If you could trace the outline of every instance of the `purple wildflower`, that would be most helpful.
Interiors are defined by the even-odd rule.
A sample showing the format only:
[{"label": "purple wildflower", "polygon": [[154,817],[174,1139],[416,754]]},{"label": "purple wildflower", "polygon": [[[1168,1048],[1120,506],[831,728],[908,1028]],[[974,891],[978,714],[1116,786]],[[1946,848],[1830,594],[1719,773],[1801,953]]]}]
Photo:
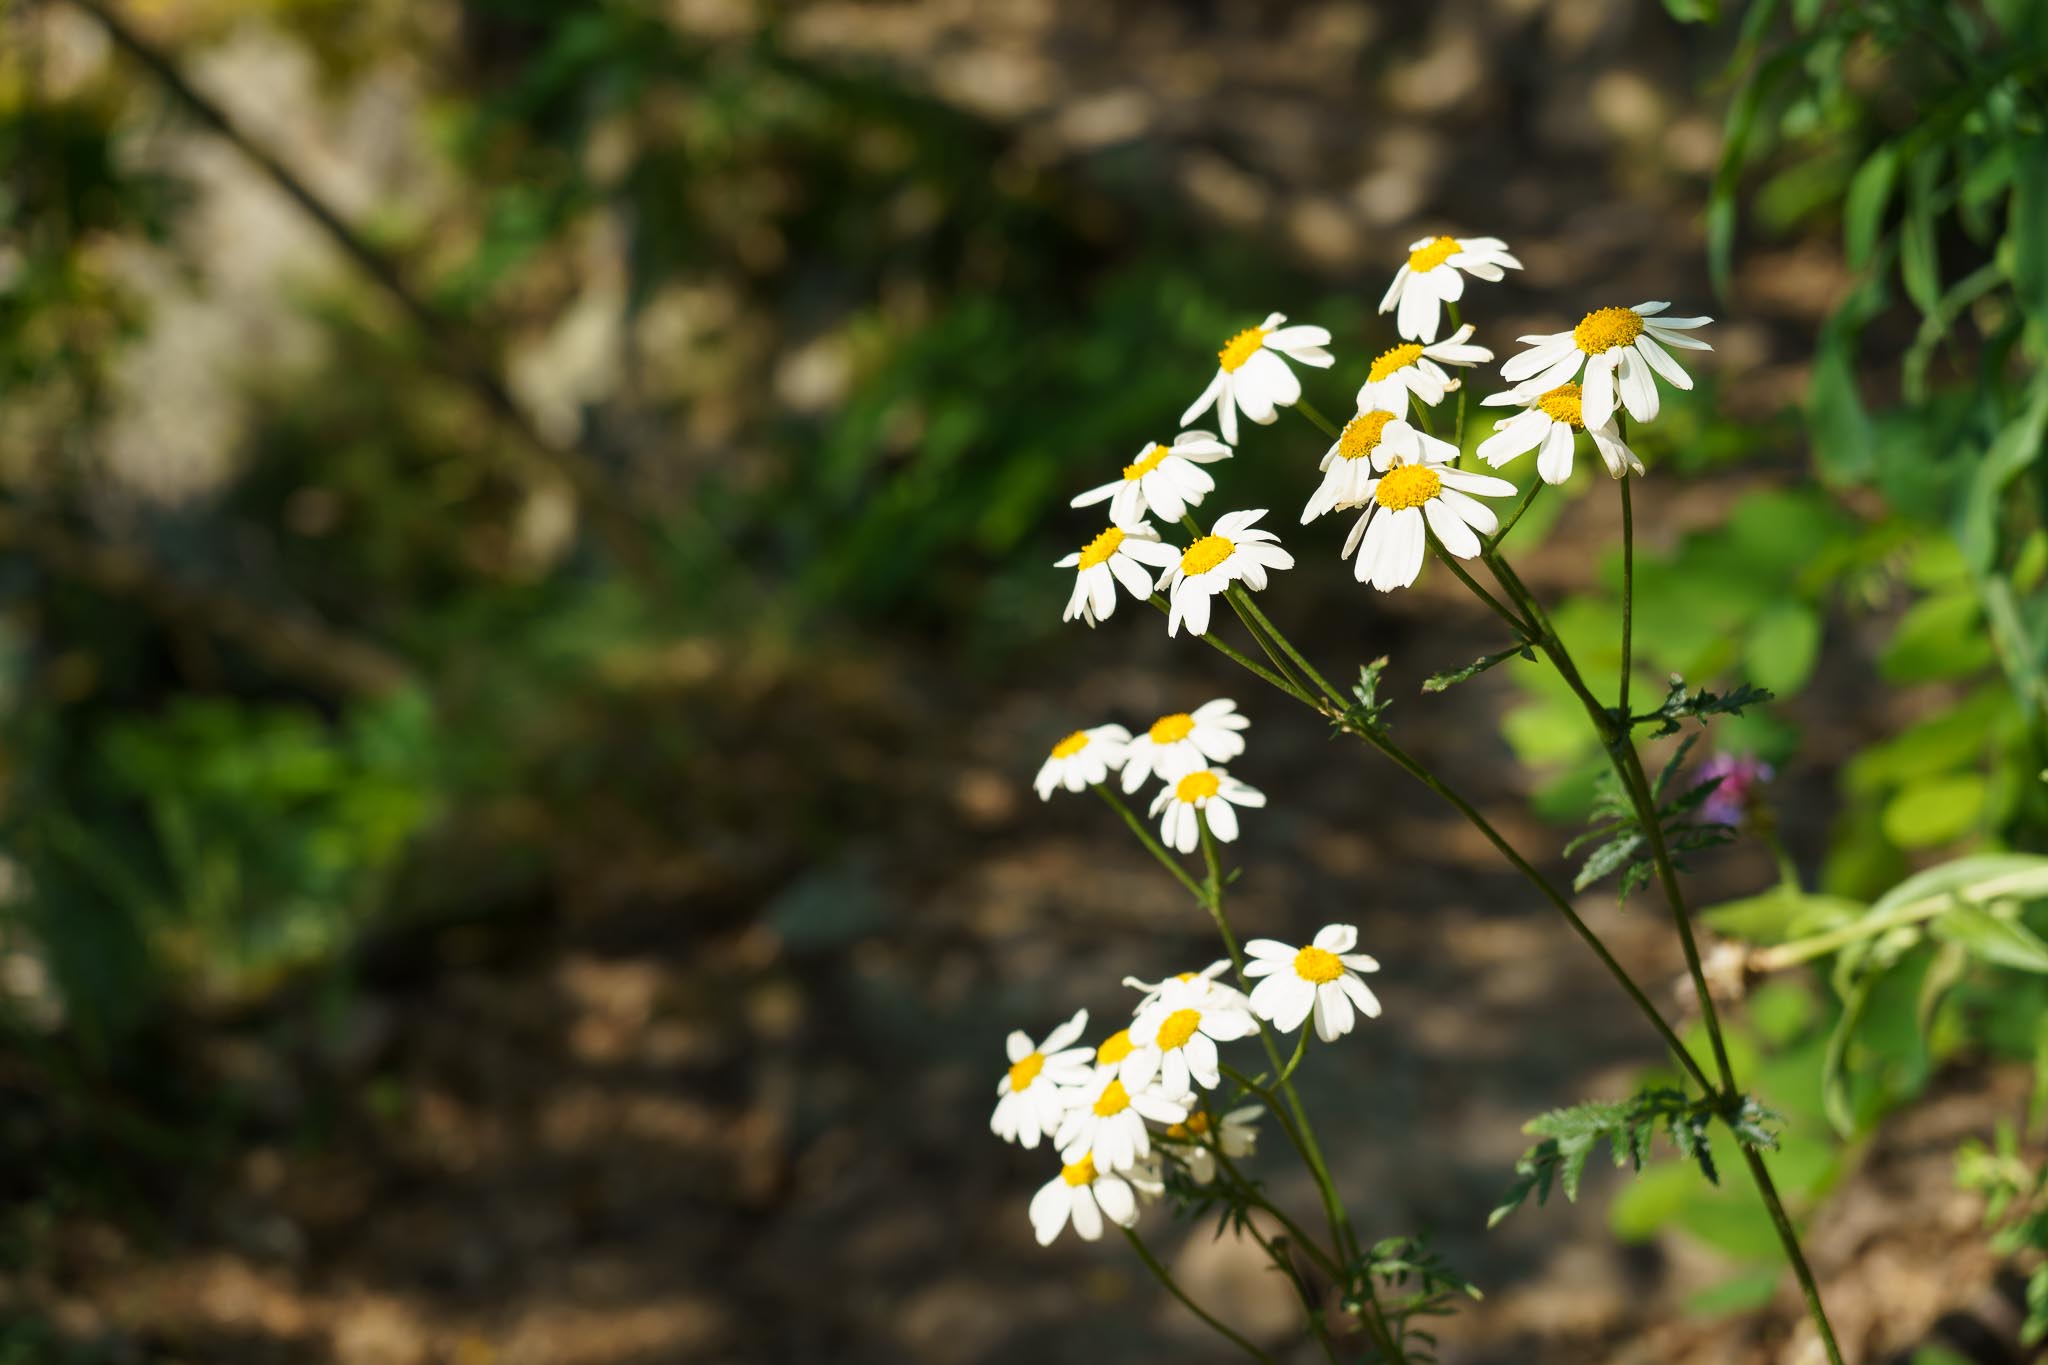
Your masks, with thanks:
[{"label": "purple wildflower", "polygon": [[1774,777],[1774,767],[1752,755],[1716,753],[1695,770],[1699,783],[1719,779],[1718,785],[1699,807],[1702,822],[1740,826],[1761,800],[1761,788]]}]

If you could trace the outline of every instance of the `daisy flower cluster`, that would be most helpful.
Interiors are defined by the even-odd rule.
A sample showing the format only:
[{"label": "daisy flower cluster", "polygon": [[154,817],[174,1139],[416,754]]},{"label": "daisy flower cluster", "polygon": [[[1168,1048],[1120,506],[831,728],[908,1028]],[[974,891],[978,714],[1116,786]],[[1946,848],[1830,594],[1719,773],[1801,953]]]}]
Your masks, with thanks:
[{"label": "daisy flower cluster", "polygon": [[1379,970],[1376,959],[1355,951],[1358,931],[1349,925],[1328,925],[1301,947],[1261,938],[1246,944],[1245,979],[1258,981],[1248,994],[1224,981],[1229,962],[1149,982],[1127,977],[1124,984],[1141,992],[1127,1022],[1092,1045],[1079,1045],[1090,1019],[1083,1009],[1036,1043],[1022,1030],[1010,1033],[990,1129],[1003,1140],[1033,1151],[1048,1142],[1062,1165],[1029,1201],[1028,1218],[1040,1245],[1050,1244],[1069,1224],[1084,1240],[1098,1240],[1107,1223],[1134,1226],[1141,1203],[1161,1195],[1175,1176],[1204,1187],[1256,1150],[1260,1104],[1236,1105],[1217,1093],[1226,1086],[1220,1045],[1246,1040],[1265,1024],[1284,1034],[1299,1031],[1312,1015],[1317,1037],[1331,1043],[1352,1030],[1359,1015],[1378,1017],[1381,1004],[1361,976]]},{"label": "daisy flower cluster", "polygon": [[[1333,512],[1357,512],[1340,550],[1361,582],[1385,592],[1413,584],[1432,541],[1447,555],[1472,559],[1501,524],[1487,501],[1516,493],[1512,482],[1461,466],[1461,445],[1434,436],[1431,412],[1468,383],[1457,374],[1495,360],[1456,313],[1470,281],[1497,283],[1522,264],[1499,238],[1438,235],[1415,240],[1378,307],[1393,316],[1400,341],[1371,359],[1347,421],[1325,424],[1332,435],[1318,467],[1322,476],[1299,516],[1304,525]],[[1120,587],[1143,602],[1164,594],[1169,634],[1207,634],[1216,595],[1264,590],[1273,573],[1294,566],[1260,509],[1227,511],[1204,529],[1193,514],[1217,489],[1208,467],[1233,457],[1242,419],[1272,425],[1281,408],[1306,407],[1298,368],[1329,369],[1336,363],[1328,330],[1274,313],[1223,342],[1214,376],[1179,419],[1183,430],[1168,443],[1147,443],[1116,479],[1075,496],[1074,508],[1107,505],[1107,524],[1057,565],[1077,572],[1064,617],[1094,624],[1114,613]],[[1688,390],[1693,382],[1671,351],[1712,348],[1693,334],[1711,319],[1669,316],[1664,301],[1593,308],[1569,331],[1520,338],[1527,348],[1501,365],[1505,388],[1482,399],[1481,406],[1510,408],[1473,454],[1495,470],[1534,450],[1540,480],[1559,485],[1570,477],[1581,432],[1615,479],[1644,471],[1626,441],[1620,418],[1651,422],[1660,408],[1657,380]],[[1186,529],[1189,543],[1173,544],[1151,518]],[[1191,425],[1213,413],[1216,433]]]},{"label": "daisy flower cluster", "polygon": [[1237,810],[1264,807],[1265,794],[1232,776],[1224,765],[1244,752],[1243,732],[1250,724],[1230,698],[1218,698],[1190,711],[1163,715],[1135,737],[1121,725],[1108,724],[1074,732],[1053,745],[1033,784],[1041,799],[1048,800],[1056,789],[1078,792],[1106,782],[1111,772],[1121,772],[1120,784],[1125,794],[1135,794],[1151,778],[1161,782],[1150,805],[1150,815],[1161,820],[1161,841],[1181,853],[1192,853],[1199,844],[1199,817],[1205,818],[1215,839],[1228,843],[1239,837]]}]

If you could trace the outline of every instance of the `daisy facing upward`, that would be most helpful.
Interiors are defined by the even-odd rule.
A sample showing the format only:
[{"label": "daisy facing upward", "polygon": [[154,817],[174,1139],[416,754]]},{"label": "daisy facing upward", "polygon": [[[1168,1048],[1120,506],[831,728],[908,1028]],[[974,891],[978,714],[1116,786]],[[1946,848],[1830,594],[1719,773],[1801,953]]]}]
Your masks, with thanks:
[{"label": "daisy facing upward", "polygon": [[1213,596],[1226,591],[1233,582],[1241,582],[1255,592],[1266,588],[1268,570],[1283,570],[1293,567],[1293,556],[1278,545],[1276,536],[1254,524],[1266,514],[1264,509],[1226,513],[1208,534],[1195,540],[1183,552],[1165,551],[1172,558],[1158,579],[1156,590],[1169,593],[1169,636],[1175,635],[1184,622],[1193,635],[1207,634]]},{"label": "daisy facing upward", "polygon": [[1617,396],[1631,417],[1642,423],[1655,419],[1660,408],[1652,370],[1683,391],[1692,389],[1692,380],[1663,347],[1711,350],[1711,345],[1688,334],[1712,321],[1708,317],[1670,318],[1660,316],[1670,304],[1654,300],[1630,308],[1606,307],[1588,313],[1571,331],[1520,338],[1531,347],[1503,364],[1502,377],[1518,387],[1516,402],[1578,379],[1583,366],[1581,401],[1584,426],[1591,431],[1604,427],[1614,412]]},{"label": "daisy facing upward", "polygon": [[1429,461],[1426,451],[1423,460],[1397,462],[1366,489],[1366,510],[1354,524],[1341,553],[1346,558],[1356,553],[1355,578],[1385,592],[1411,585],[1419,573],[1430,531],[1447,552],[1459,558],[1471,558],[1482,551],[1477,534],[1490,534],[1499,525],[1495,513],[1471,495],[1497,497],[1513,495],[1515,486],[1503,479],[1458,470],[1449,461]]},{"label": "daisy facing upward", "polygon": [[1056,561],[1055,567],[1077,569],[1077,579],[1062,619],[1069,622],[1079,616],[1091,627],[1113,614],[1117,598],[1117,583],[1142,601],[1151,597],[1153,568],[1166,561],[1157,557],[1163,548],[1169,559],[1173,553],[1169,547],[1162,547],[1156,530],[1147,522],[1141,520],[1128,526],[1110,525],[1079,550]]},{"label": "daisy facing upward", "polygon": [[1320,929],[1310,944],[1298,948],[1270,939],[1254,939],[1245,945],[1247,977],[1262,978],[1251,994],[1252,1010],[1283,1033],[1293,1033],[1313,1012],[1318,1037],[1328,1044],[1354,1027],[1354,1010],[1374,1019],[1381,1013],[1380,1002],[1358,974],[1379,971],[1379,963],[1369,955],[1354,953],[1358,934],[1354,926],[1333,924]]},{"label": "daisy facing upward", "polygon": [[1054,1134],[1065,1115],[1071,1091],[1090,1083],[1093,1049],[1071,1046],[1086,1027],[1087,1012],[1084,1008],[1035,1046],[1023,1031],[1012,1031],[1005,1043],[1010,1066],[998,1083],[999,1100],[991,1118],[991,1130],[1004,1140],[1033,1150],[1042,1137]]},{"label": "daisy facing upward", "polygon": [[1523,268],[1501,239],[1489,237],[1465,239],[1441,235],[1416,240],[1378,307],[1380,315],[1395,310],[1398,335],[1411,340],[1434,343],[1440,327],[1442,302],[1456,302],[1463,297],[1465,275],[1491,282],[1503,280],[1505,270]]},{"label": "daisy facing upward", "polygon": [[1276,421],[1278,408],[1299,402],[1302,389],[1287,360],[1317,368],[1329,368],[1335,359],[1325,348],[1332,337],[1325,328],[1304,325],[1286,326],[1284,314],[1272,313],[1260,325],[1237,333],[1218,351],[1219,370],[1203,393],[1180,417],[1185,427],[1214,405],[1224,442],[1238,444],[1238,412],[1262,425]]},{"label": "daisy facing upward", "polygon": [[[1484,405],[1526,404],[1524,410],[1496,422],[1495,433],[1480,443],[1475,453],[1497,469],[1532,449],[1539,450],[1537,466],[1540,477],[1548,484],[1563,484],[1573,469],[1577,431],[1588,430],[1583,419],[1580,385],[1567,382],[1543,393],[1522,397],[1522,391],[1497,392],[1483,400]],[[1588,431],[1610,475],[1618,479],[1629,473],[1643,474],[1644,466],[1622,439],[1611,416],[1607,423]]]},{"label": "daisy facing upward", "polygon": [[1199,845],[1200,822],[1204,817],[1217,842],[1234,842],[1239,832],[1236,808],[1261,808],[1267,803],[1264,794],[1229,775],[1222,768],[1202,768],[1188,773],[1161,789],[1152,802],[1149,814],[1162,817],[1162,841],[1180,853],[1193,853]]},{"label": "daisy facing upward", "polygon": [[1410,394],[1417,401],[1434,407],[1458,384],[1441,365],[1468,367],[1492,360],[1492,351],[1467,343],[1475,328],[1467,323],[1446,340],[1432,344],[1411,341],[1382,352],[1371,364],[1367,379],[1358,392],[1356,403],[1359,412],[1383,409],[1405,415]]},{"label": "daisy facing upward", "polygon": [[1071,733],[1054,745],[1035,778],[1034,786],[1041,800],[1049,800],[1054,790],[1062,787],[1072,793],[1102,782],[1125,761],[1125,749],[1131,736],[1122,725],[1107,724]]},{"label": "daisy facing upward", "polygon": [[1363,410],[1348,422],[1325,453],[1319,466],[1325,476],[1305,507],[1301,520],[1304,525],[1330,511],[1365,502],[1372,494],[1377,471],[1393,461],[1443,463],[1456,460],[1459,451],[1452,444],[1418,431],[1390,409]]},{"label": "daisy facing upward", "polygon": [[1246,745],[1241,732],[1250,726],[1249,719],[1237,713],[1235,701],[1219,697],[1189,712],[1160,716],[1147,730],[1132,739],[1126,750],[1121,783],[1126,794],[1136,793],[1154,774],[1171,781],[1195,769],[1231,761],[1243,753]]},{"label": "daisy facing upward", "polygon": [[1149,510],[1169,521],[1177,521],[1189,509],[1197,506],[1215,486],[1212,477],[1198,466],[1229,458],[1232,449],[1206,431],[1192,430],[1179,433],[1171,447],[1151,443],[1126,465],[1119,480],[1088,491],[1074,498],[1069,505],[1078,508],[1109,501],[1111,523],[1125,527],[1139,521]]}]

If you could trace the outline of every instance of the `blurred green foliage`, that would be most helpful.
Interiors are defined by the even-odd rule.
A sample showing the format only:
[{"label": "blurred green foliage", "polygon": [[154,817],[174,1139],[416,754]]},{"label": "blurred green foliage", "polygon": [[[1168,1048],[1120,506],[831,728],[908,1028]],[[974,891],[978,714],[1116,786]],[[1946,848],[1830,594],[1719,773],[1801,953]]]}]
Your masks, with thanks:
[{"label": "blurred green foliage", "polygon": [[[2048,938],[2048,794],[2048,672],[2048,480],[2040,467],[2048,406],[2048,8],[2022,0],[1967,6],[1923,0],[1854,5],[1758,0],[1741,10],[1723,160],[1708,218],[1711,261],[1724,289],[1739,288],[1738,241],[1745,231],[1784,236],[1836,230],[1854,285],[1820,332],[1804,414],[1812,477],[1745,495],[1715,525],[1636,565],[1637,655],[1644,672],[1744,678],[1792,700],[1820,674],[1829,637],[1876,635],[1875,677],[1847,687],[1895,694],[1907,721],[1842,765],[1828,858],[1811,884],[1784,858],[1779,886],[1703,912],[1705,922],[1752,947],[1754,968],[1782,972],[1750,998],[1737,1072],[1789,1120],[1772,1168],[1796,1205],[1822,1197],[1881,1118],[1922,1095],[1941,1061],[1960,1055],[2024,1058],[2048,1081]],[[1779,1267],[1768,1224],[1756,1208],[1661,1167],[1626,1189],[1612,1210],[1617,1230],[1638,1237],[1672,1223],[1748,1266],[1694,1305],[1713,1312],[1755,1305],[1774,1291]],[[1517,751],[1564,774],[1545,799],[1560,811],[1578,808],[1593,757],[1571,735],[1569,700],[1537,684],[1507,722]],[[1568,603],[1556,618],[1580,658],[1618,666],[1611,593]],[[1795,764],[1800,734],[1780,717],[1717,723],[1716,744]]]}]

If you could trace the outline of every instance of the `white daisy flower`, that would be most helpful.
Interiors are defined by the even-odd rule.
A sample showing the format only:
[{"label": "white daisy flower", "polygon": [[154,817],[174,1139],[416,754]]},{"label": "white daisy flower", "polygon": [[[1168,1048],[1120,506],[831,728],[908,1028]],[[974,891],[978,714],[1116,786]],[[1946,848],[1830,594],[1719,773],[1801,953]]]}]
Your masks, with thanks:
[{"label": "white daisy flower", "polygon": [[1356,398],[1360,413],[1382,408],[1397,413],[1407,412],[1408,395],[1433,407],[1461,382],[1452,379],[1438,363],[1469,367],[1493,359],[1491,350],[1467,343],[1475,328],[1467,323],[1446,340],[1432,344],[1410,342],[1391,348],[1376,357]]},{"label": "white daisy flower", "polygon": [[1122,526],[1136,523],[1149,509],[1168,521],[1178,521],[1187,510],[1197,506],[1215,486],[1212,477],[1197,466],[1231,457],[1232,449],[1207,431],[1191,430],[1180,433],[1171,447],[1150,443],[1123,471],[1121,479],[1076,496],[1069,505],[1078,508],[1109,500],[1111,523]]},{"label": "white daisy flower", "polygon": [[1300,521],[1305,524],[1332,510],[1356,505],[1370,499],[1378,474],[1396,462],[1440,464],[1455,461],[1460,451],[1453,444],[1419,431],[1392,411],[1384,408],[1362,411],[1348,422],[1322,457],[1323,480],[1306,505]]},{"label": "white daisy flower", "polygon": [[996,1087],[1000,1098],[992,1117],[991,1130],[1006,1142],[1017,1142],[1028,1150],[1036,1147],[1041,1137],[1054,1134],[1066,1114],[1071,1089],[1087,1085],[1094,1078],[1089,1064],[1093,1049],[1070,1046],[1086,1026],[1087,1012],[1084,1008],[1035,1046],[1023,1031],[1012,1031],[1005,1042],[1010,1065]]},{"label": "white daisy flower", "polygon": [[1034,786],[1042,800],[1049,800],[1055,788],[1062,787],[1070,792],[1078,792],[1107,780],[1109,773],[1124,764],[1130,736],[1128,729],[1116,724],[1107,724],[1071,733],[1054,745],[1035,777]]},{"label": "white daisy flower", "polygon": [[[1495,422],[1495,433],[1480,443],[1475,453],[1497,469],[1532,449],[1539,449],[1537,469],[1544,482],[1558,485],[1568,480],[1574,464],[1575,432],[1587,429],[1583,420],[1581,387],[1574,383],[1566,383],[1532,396],[1524,390],[1512,390],[1487,396],[1484,405],[1523,404],[1525,410]],[[1611,476],[1617,478],[1645,472],[1639,459],[1621,439],[1616,423],[1611,419],[1589,433]]]},{"label": "white daisy flower", "polygon": [[1354,926],[1334,924],[1321,928],[1309,945],[1298,948],[1270,939],[1254,939],[1245,945],[1247,977],[1264,977],[1251,992],[1252,1010],[1283,1033],[1292,1033],[1313,1012],[1317,1035],[1327,1044],[1353,1029],[1354,1007],[1371,1019],[1381,1015],[1380,1002],[1357,973],[1379,971],[1379,963],[1369,955],[1354,953],[1358,933]]},{"label": "white daisy flower", "polygon": [[1254,422],[1268,425],[1276,420],[1278,407],[1291,406],[1301,398],[1300,382],[1282,357],[1317,368],[1328,368],[1335,358],[1324,348],[1332,338],[1325,328],[1305,325],[1285,326],[1285,315],[1273,312],[1261,325],[1238,332],[1219,350],[1219,371],[1202,395],[1180,418],[1184,427],[1215,405],[1223,440],[1233,445],[1238,443],[1237,413],[1241,411]]},{"label": "white daisy flower", "polygon": [[1253,525],[1266,514],[1264,509],[1228,513],[1216,522],[1211,533],[1197,539],[1168,564],[1155,585],[1155,590],[1170,592],[1169,635],[1175,635],[1184,621],[1195,636],[1207,633],[1211,612],[1211,598],[1239,580],[1255,592],[1267,587],[1267,571],[1292,568],[1293,556],[1278,545],[1276,535]]},{"label": "white daisy flower", "polygon": [[1095,1073],[1097,1077],[1112,1077],[1121,1081],[1129,1092],[1135,1093],[1148,1085],[1158,1072],[1160,1056],[1156,1048],[1138,1045],[1132,1038],[1129,1028],[1123,1028],[1110,1035],[1095,1049]]},{"label": "white daisy flower", "polygon": [[1178,981],[1166,984],[1157,1001],[1140,1014],[1131,1026],[1132,1037],[1142,1045],[1156,1047],[1162,1056],[1158,1085],[1167,1095],[1186,1096],[1194,1083],[1211,1090],[1220,1082],[1218,1043],[1241,1039],[1256,1031],[1257,1025],[1246,1005]]},{"label": "white daisy flower", "polygon": [[1216,1154],[1218,1147],[1224,1156],[1236,1161],[1254,1154],[1258,1135],[1255,1123],[1263,1110],[1258,1104],[1226,1112],[1213,1126],[1206,1112],[1192,1112],[1184,1123],[1169,1126],[1164,1135],[1170,1142],[1169,1153],[1181,1163],[1195,1183],[1203,1186],[1213,1182],[1218,1169]]},{"label": "white daisy flower", "polygon": [[1175,552],[1160,543],[1158,533],[1148,522],[1140,521],[1128,526],[1110,525],[1085,546],[1056,562],[1055,567],[1078,569],[1076,582],[1062,618],[1066,622],[1081,616],[1091,627],[1113,614],[1117,598],[1115,589],[1118,582],[1140,600],[1148,600],[1153,591],[1151,571],[1169,561]]},{"label": "white daisy flower", "polygon": [[1054,1140],[1065,1162],[1091,1159],[1099,1170],[1123,1171],[1152,1151],[1146,1119],[1166,1126],[1186,1120],[1189,1110],[1179,1097],[1186,1095],[1184,1089],[1170,1096],[1154,1085],[1131,1090],[1115,1075],[1098,1075],[1086,1088],[1068,1096],[1070,1106],[1063,1117]]},{"label": "white daisy flower", "polygon": [[1426,342],[1434,342],[1440,323],[1440,303],[1460,300],[1465,286],[1461,272],[1491,283],[1502,280],[1506,268],[1521,269],[1521,264],[1498,238],[1487,237],[1464,239],[1441,235],[1412,242],[1407,260],[1399,270],[1377,309],[1381,315],[1398,308],[1396,329],[1401,337]]},{"label": "white daisy flower", "polygon": [[1122,784],[1125,794],[1135,793],[1154,773],[1168,781],[1213,763],[1226,763],[1242,754],[1246,745],[1240,733],[1250,725],[1249,719],[1238,714],[1233,700],[1219,697],[1188,713],[1176,713],[1160,717],[1143,733],[1132,739],[1125,753]]},{"label": "white daisy flower", "polygon": [[1162,788],[1151,803],[1149,814],[1162,817],[1162,841],[1181,853],[1193,853],[1199,844],[1199,817],[1206,817],[1209,829],[1219,842],[1234,842],[1239,831],[1235,808],[1262,808],[1267,802],[1264,794],[1229,775],[1223,768],[1207,767],[1189,773]]},{"label": "white daisy flower", "polygon": [[1039,1245],[1049,1245],[1070,1220],[1081,1239],[1095,1242],[1102,1234],[1104,1217],[1122,1227],[1134,1226],[1138,1214],[1133,1183],[1115,1173],[1101,1172],[1087,1156],[1064,1165],[1060,1173],[1040,1189],[1031,1200],[1028,1212]]},{"label": "white daisy flower", "polygon": [[1354,525],[1340,554],[1346,558],[1356,553],[1355,578],[1385,592],[1412,584],[1419,572],[1426,548],[1426,530],[1433,531],[1447,552],[1464,559],[1481,553],[1479,534],[1491,533],[1499,524],[1493,511],[1470,495],[1500,497],[1515,494],[1515,485],[1503,479],[1459,470],[1449,463],[1424,461],[1398,463],[1366,488],[1366,510]]},{"label": "white daisy flower", "polygon": [[1219,959],[1199,972],[1184,971],[1156,982],[1145,982],[1133,976],[1122,978],[1122,985],[1146,992],[1132,1013],[1141,1014],[1156,1004],[1169,984],[1178,983],[1200,993],[1207,993],[1242,1007],[1247,1003],[1244,994],[1219,978],[1231,970],[1231,962]]},{"label": "white daisy flower", "polygon": [[1617,395],[1629,414],[1641,423],[1655,419],[1660,408],[1652,370],[1683,391],[1693,388],[1692,380],[1663,346],[1711,351],[1711,345],[1685,334],[1712,321],[1708,317],[1668,318],[1658,316],[1670,305],[1658,301],[1641,303],[1632,308],[1606,307],[1588,313],[1572,331],[1519,338],[1531,348],[1509,359],[1502,367],[1503,378],[1518,386],[1521,395],[1542,394],[1579,377],[1582,364],[1585,372],[1581,399],[1584,425],[1591,431],[1604,427],[1613,413]]}]

